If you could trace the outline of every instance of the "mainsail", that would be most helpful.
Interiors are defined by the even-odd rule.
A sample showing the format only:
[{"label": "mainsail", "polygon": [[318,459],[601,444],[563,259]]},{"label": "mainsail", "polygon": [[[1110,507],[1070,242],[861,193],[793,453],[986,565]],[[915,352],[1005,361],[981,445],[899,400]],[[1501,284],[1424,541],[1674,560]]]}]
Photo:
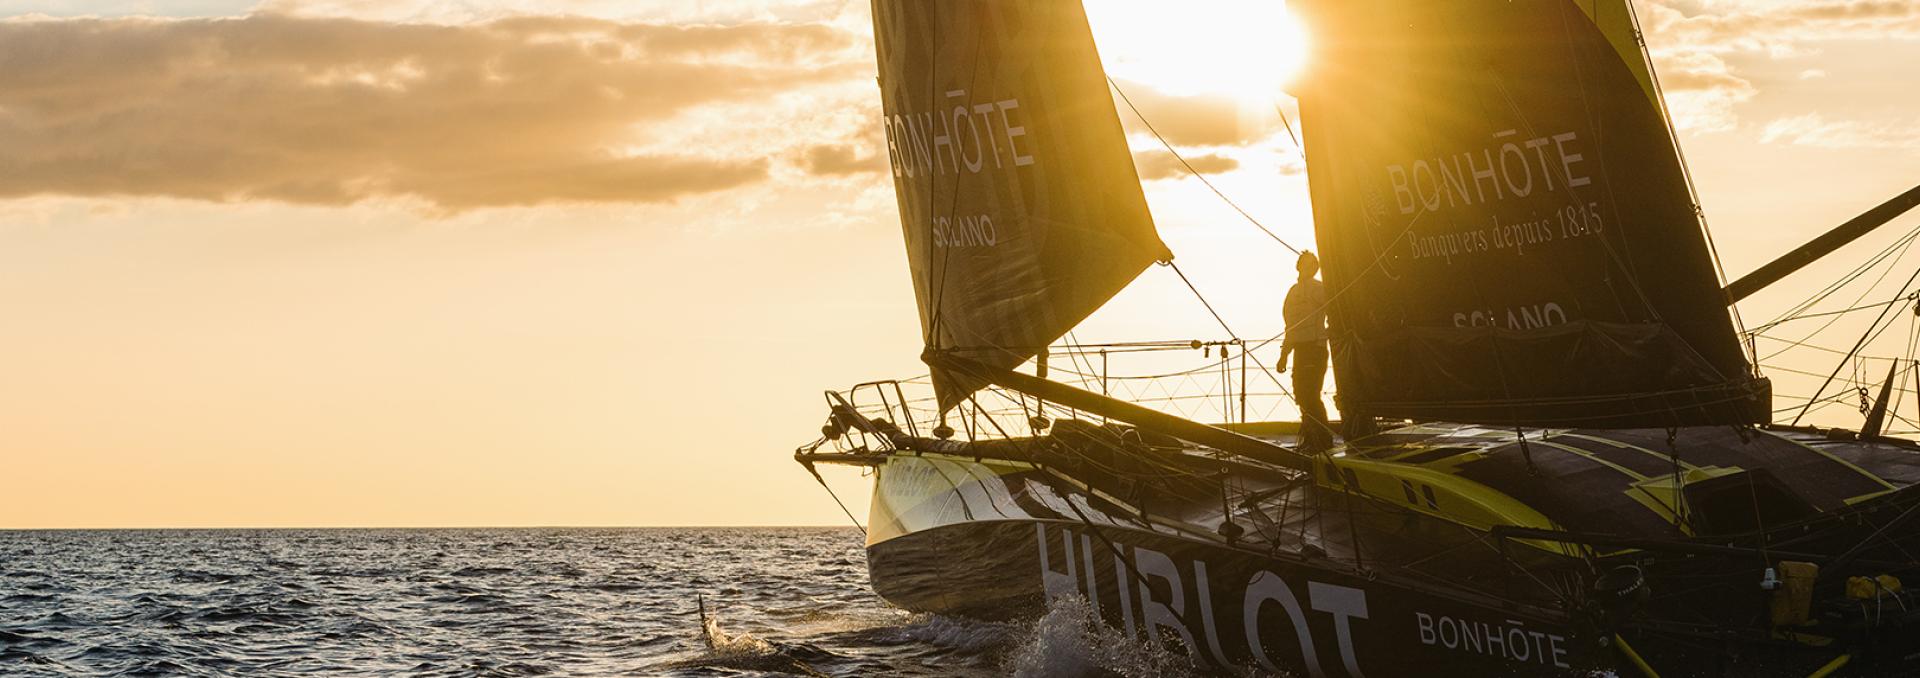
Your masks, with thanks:
[{"label": "mainsail", "polygon": [[[1155,232],[1081,5],[1061,0],[873,0],[873,10],[887,144],[927,350],[952,353],[990,367],[1010,369],[1026,361],[1085,318],[1152,263],[1172,257]],[[950,408],[984,383],[936,367],[933,376],[942,409]]]},{"label": "mainsail", "polygon": [[1413,0],[1300,0],[1294,3],[1316,36],[1311,76],[1299,89],[1312,202],[1331,303],[1336,376],[1345,413],[1511,425],[1625,427],[1761,422],[1767,418],[1769,387],[1753,373],[1741,351],[1675,144],[1626,0],[1479,0],[1453,3]]}]

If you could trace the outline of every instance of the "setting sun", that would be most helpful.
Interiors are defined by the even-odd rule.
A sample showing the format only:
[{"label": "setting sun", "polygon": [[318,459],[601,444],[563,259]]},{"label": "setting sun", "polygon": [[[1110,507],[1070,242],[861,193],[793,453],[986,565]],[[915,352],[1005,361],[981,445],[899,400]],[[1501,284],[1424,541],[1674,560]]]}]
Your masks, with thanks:
[{"label": "setting sun", "polygon": [[1307,52],[1307,34],[1282,2],[1267,0],[1210,0],[1182,4],[1175,10],[1166,5],[1099,0],[1086,3],[1087,14],[1107,70],[1114,79],[1140,83],[1175,96],[1216,95],[1232,96],[1250,104],[1271,101],[1303,67]]}]

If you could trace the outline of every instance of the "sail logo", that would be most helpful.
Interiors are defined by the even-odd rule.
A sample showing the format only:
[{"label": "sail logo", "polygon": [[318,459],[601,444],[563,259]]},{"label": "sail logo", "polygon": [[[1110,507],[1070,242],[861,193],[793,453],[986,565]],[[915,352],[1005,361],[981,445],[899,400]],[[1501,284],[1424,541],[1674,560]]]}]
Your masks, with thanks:
[{"label": "sail logo", "polygon": [[1569,321],[1565,309],[1558,303],[1548,302],[1543,304],[1535,304],[1505,308],[1504,316],[1492,310],[1475,310],[1468,312],[1456,312],[1452,314],[1453,327],[1503,327],[1509,329],[1532,329],[1565,324]]},{"label": "sail logo", "polygon": [[[1188,587],[1181,566],[1165,553],[1139,546],[1123,547],[1063,528],[1058,531],[1061,557],[1056,564],[1050,552],[1047,525],[1035,524],[1043,586],[1049,603],[1065,597],[1083,597],[1097,617],[1103,602],[1095,553],[1107,551],[1112,562],[1119,617],[1129,638],[1143,635],[1158,645],[1166,635],[1177,639],[1197,660],[1203,649],[1219,666],[1234,666],[1222,646],[1207,563],[1201,559],[1188,561],[1195,604],[1187,604]],[[1261,612],[1269,606],[1278,606],[1288,620],[1299,649],[1298,660],[1314,678],[1325,678],[1306,610],[1331,616],[1342,664],[1348,676],[1363,678],[1353,641],[1355,620],[1369,619],[1365,590],[1313,581],[1306,582],[1305,608],[1294,586],[1268,570],[1252,574],[1240,593],[1240,619],[1245,645],[1255,664],[1278,675],[1284,671],[1268,652],[1263,639],[1270,630],[1261,627]]]},{"label": "sail logo", "polygon": [[999,234],[990,215],[984,213],[980,215],[953,217],[944,216],[932,218],[931,231],[935,246],[942,248],[994,247],[999,243]]},{"label": "sail logo", "polygon": [[1018,121],[1024,116],[1018,97],[975,103],[968,101],[966,89],[946,91],[948,110],[887,114],[882,119],[892,171],[895,177],[915,178],[920,176],[978,174],[990,164],[995,170],[1036,164],[1027,128]]},{"label": "sail logo", "polygon": [[1423,210],[1429,212],[1465,205],[1483,204],[1515,197],[1527,197],[1537,190],[1547,192],[1589,185],[1592,179],[1586,175],[1577,133],[1569,132],[1518,140],[1516,130],[1509,129],[1492,134],[1495,139],[1513,139],[1483,148],[1427,159],[1417,159],[1408,164],[1392,164],[1384,168],[1400,214],[1411,215]]}]

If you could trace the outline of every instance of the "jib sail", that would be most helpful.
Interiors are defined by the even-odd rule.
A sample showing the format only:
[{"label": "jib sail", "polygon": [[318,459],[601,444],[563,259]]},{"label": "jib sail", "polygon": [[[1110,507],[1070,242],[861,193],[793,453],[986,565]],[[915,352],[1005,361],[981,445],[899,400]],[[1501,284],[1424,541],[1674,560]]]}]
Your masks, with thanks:
[{"label": "jib sail", "polygon": [[1765,421],[1769,388],[1749,368],[1731,325],[1727,305],[1629,8],[1623,0],[1479,0],[1453,3],[1412,0],[1295,0],[1315,39],[1310,78],[1295,92],[1300,96],[1315,226],[1329,291],[1341,407],[1374,415],[1508,424],[1628,427]]},{"label": "jib sail", "polygon": [[[1172,257],[1155,232],[1081,5],[1061,0],[873,0],[885,132],[918,307],[928,350],[949,352],[989,366],[1010,369],[1022,364],[1095,310],[1154,261]],[[936,369],[933,376],[942,409],[947,409],[984,384]]]}]

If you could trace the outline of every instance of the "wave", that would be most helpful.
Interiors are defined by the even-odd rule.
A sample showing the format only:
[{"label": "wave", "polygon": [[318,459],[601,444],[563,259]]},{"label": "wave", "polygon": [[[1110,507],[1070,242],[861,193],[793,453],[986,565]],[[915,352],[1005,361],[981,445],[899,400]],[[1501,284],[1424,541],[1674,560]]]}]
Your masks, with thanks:
[{"label": "wave", "polygon": [[1018,678],[1165,677],[1174,678],[1200,674],[1187,656],[1174,654],[1163,647],[1138,639],[1102,623],[1083,597],[1065,596],[1049,602],[1047,613],[1030,626],[1025,642],[1011,654],[1007,673]]},{"label": "wave", "polygon": [[[543,674],[577,676],[901,676],[913,678],[988,678],[1008,675],[1018,652],[1035,641],[1035,621],[988,621],[907,612],[884,604],[869,587],[864,566],[864,539],[857,530],[436,530],[48,532],[0,532],[0,675],[110,675],[142,672],[193,675],[350,675],[499,676]],[[685,591],[722,592],[726,601],[701,622]]]},{"label": "wave", "polygon": [[836,656],[830,652],[807,644],[779,644],[767,641],[748,633],[730,633],[721,626],[719,613],[708,611],[704,597],[700,597],[698,604],[702,639],[707,651],[701,655],[668,663],[668,668],[723,668],[746,671],[770,672],[806,676],[813,678],[830,678],[814,667],[802,656],[813,655],[815,661]]}]

